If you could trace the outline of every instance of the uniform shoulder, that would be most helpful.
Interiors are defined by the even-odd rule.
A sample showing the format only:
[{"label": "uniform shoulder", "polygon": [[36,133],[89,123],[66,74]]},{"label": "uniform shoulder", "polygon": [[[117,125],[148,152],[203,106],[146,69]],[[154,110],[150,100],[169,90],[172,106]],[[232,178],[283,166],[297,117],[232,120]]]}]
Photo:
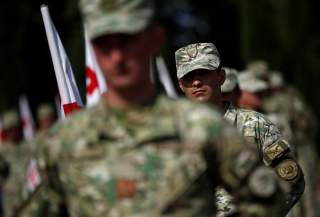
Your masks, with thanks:
[{"label": "uniform shoulder", "polygon": [[89,125],[91,120],[95,118],[99,118],[101,113],[103,112],[101,108],[101,104],[96,105],[90,108],[84,108],[66,117],[65,119],[57,121],[48,131],[45,136],[53,135],[58,133],[61,131],[65,131],[80,130]]},{"label": "uniform shoulder", "polygon": [[243,116],[247,119],[255,119],[260,122],[264,122],[267,123],[272,124],[270,120],[266,117],[267,116],[259,112],[253,110],[247,109],[239,108],[237,109],[239,114],[239,115]]}]

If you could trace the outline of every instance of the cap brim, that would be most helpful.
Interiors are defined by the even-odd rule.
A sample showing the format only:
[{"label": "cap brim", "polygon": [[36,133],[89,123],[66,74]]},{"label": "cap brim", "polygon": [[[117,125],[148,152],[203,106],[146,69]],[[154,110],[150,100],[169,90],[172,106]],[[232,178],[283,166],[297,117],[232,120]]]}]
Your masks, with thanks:
[{"label": "cap brim", "polygon": [[181,79],[182,78],[189,73],[195,70],[201,69],[210,70],[215,70],[219,67],[215,67],[207,65],[195,65],[188,67],[188,70],[185,70],[184,73],[178,73],[177,75],[178,79]]}]

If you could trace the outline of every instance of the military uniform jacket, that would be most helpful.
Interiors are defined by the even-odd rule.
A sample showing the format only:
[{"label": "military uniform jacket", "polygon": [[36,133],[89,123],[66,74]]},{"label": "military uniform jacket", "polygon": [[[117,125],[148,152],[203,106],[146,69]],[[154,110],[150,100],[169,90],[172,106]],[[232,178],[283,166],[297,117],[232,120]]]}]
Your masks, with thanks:
[{"label": "military uniform jacket", "polygon": [[195,103],[180,99],[173,101],[165,97],[158,97],[148,105],[122,110],[112,109],[103,102],[90,109],[81,111],[53,127],[46,138],[39,142],[40,146],[37,157],[43,180],[42,186],[52,190],[52,195],[59,195],[65,203],[71,217],[135,216],[213,216],[215,212],[212,189],[223,180],[230,188],[238,186],[240,181],[234,172],[234,168],[237,164],[233,162],[242,149],[246,149],[234,128],[224,122],[221,116],[204,105]]},{"label": "military uniform jacket", "polygon": [[[224,117],[238,129],[244,137],[248,146],[255,147],[257,152],[253,155],[247,154],[245,150],[238,161],[241,166],[238,171],[240,177],[244,177],[248,178],[248,185],[241,190],[243,199],[238,203],[237,207],[233,204],[234,200],[223,190],[219,189],[217,193],[218,199],[218,204],[219,216],[225,216],[230,213],[238,211],[242,216],[284,216],[290,210],[300,197],[304,190],[304,181],[302,172],[293,157],[287,142],[283,140],[277,127],[274,125],[261,114],[251,110],[235,108],[230,104],[224,116]],[[255,203],[259,200],[270,201],[263,204]]]}]

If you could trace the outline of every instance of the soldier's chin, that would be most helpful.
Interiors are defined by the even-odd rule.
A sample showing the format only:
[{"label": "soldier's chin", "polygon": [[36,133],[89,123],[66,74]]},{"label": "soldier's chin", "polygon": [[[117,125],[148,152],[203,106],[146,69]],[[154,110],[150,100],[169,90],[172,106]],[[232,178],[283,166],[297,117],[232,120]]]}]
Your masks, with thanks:
[{"label": "soldier's chin", "polygon": [[209,97],[205,95],[201,95],[203,96],[199,96],[195,98],[196,101],[203,102],[207,102],[209,99]]}]

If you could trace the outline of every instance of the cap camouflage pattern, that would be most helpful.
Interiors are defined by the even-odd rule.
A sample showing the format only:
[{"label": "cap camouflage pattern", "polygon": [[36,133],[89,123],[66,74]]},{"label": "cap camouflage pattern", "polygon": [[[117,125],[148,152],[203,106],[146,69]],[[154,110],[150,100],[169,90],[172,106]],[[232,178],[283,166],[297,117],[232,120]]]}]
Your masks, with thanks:
[{"label": "cap camouflage pattern", "polygon": [[154,0],[80,0],[79,6],[88,32],[89,38],[92,39],[99,37],[105,34],[120,33],[124,33],[131,34],[136,33],[144,29],[148,26],[152,19],[154,14]]},{"label": "cap camouflage pattern", "polygon": [[175,58],[176,62],[177,74],[178,79],[180,79],[188,73],[194,70],[199,69],[216,70],[220,66],[221,62],[220,56],[218,51],[215,45],[211,43],[198,43],[192,44],[186,46],[179,49],[175,52]]},{"label": "cap camouflage pattern", "polygon": [[257,77],[261,79],[262,79],[268,76],[269,66],[267,62],[262,60],[254,60],[256,61],[249,62],[247,65],[247,70],[252,71],[253,74]]},{"label": "cap camouflage pattern", "polygon": [[246,70],[239,73],[238,78],[239,82],[239,86],[241,90],[250,91],[248,92],[254,93],[268,89],[268,83],[265,81],[256,77],[251,71]]},{"label": "cap camouflage pattern", "polygon": [[281,73],[282,72],[276,71],[271,71],[269,77],[269,81],[270,85],[272,88],[276,88],[283,87],[285,84],[285,82]]},{"label": "cap camouflage pattern", "polygon": [[40,105],[37,112],[37,118],[39,119],[47,117],[51,117],[54,116],[54,110],[51,104],[45,103],[44,103]]},{"label": "cap camouflage pattern", "polygon": [[18,127],[19,125],[19,120],[18,113],[16,111],[12,110],[7,110],[9,111],[4,112],[2,120],[3,122],[3,128],[6,129],[12,128],[14,127]]},{"label": "cap camouflage pattern", "polygon": [[234,90],[235,87],[239,84],[238,77],[238,71],[236,69],[232,68],[229,68],[225,67],[222,69],[224,69],[226,74],[226,78],[222,86],[221,87],[221,92],[224,93],[230,92]]}]

